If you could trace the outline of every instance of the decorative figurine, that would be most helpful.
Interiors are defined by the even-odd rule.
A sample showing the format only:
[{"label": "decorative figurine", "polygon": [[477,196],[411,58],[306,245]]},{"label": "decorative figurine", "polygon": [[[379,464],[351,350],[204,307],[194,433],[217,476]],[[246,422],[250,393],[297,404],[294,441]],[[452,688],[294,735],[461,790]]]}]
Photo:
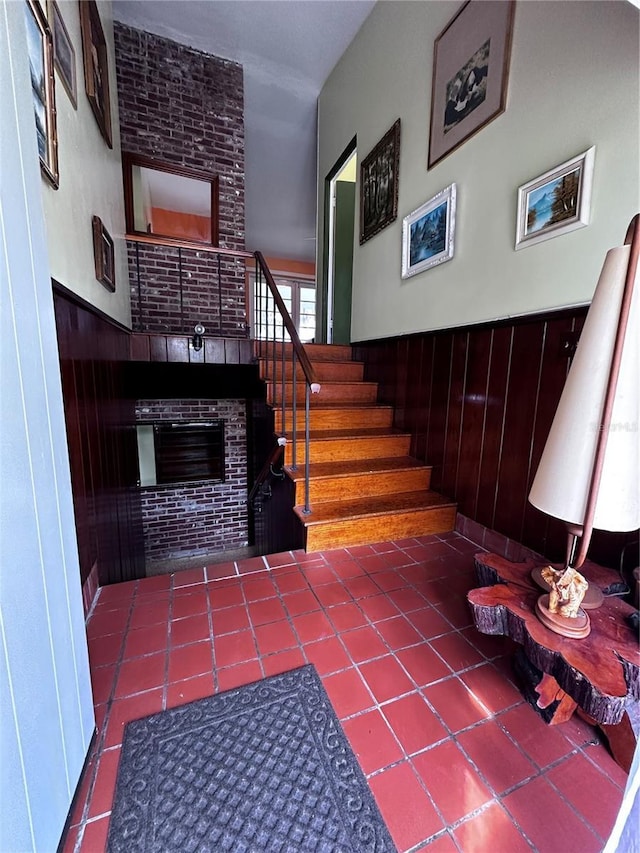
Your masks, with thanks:
[{"label": "decorative figurine", "polygon": [[589,585],[584,576],[574,569],[569,567],[563,570],[557,570],[550,566],[546,566],[541,572],[543,578],[550,586],[548,609],[551,613],[556,613],[567,618],[577,618]]}]

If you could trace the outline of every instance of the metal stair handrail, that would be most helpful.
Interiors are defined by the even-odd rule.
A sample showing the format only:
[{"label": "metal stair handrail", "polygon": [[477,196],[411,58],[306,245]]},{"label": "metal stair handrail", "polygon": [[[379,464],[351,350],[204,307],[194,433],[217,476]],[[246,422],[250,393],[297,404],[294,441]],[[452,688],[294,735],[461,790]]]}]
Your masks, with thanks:
[{"label": "metal stair handrail", "polygon": [[248,496],[247,503],[251,505],[262,484],[266,481],[269,476],[282,476],[273,471],[273,466],[280,462],[280,459],[284,456],[284,452],[287,442],[286,438],[280,437],[277,441],[266,460]]},{"label": "metal stair handrail", "polygon": [[[269,352],[271,348],[273,398],[275,402],[277,345],[276,336],[276,313],[274,309],[272,330],[273,336],[269,336],[269,325],[263,305],[262,282],[264,281],[282,320],[281,349],[281,432],[286,438],[286,405],[285,360],[285,329],[288,334],[292,347],[292,471],[297,469],[297,399],[296,388],[297,362],[301,367],[305,380],[305,501],[303,513],[310,514],[309,485],[310,446],[309,425],[310,395],[320,393],[321,386],[318,382],[313,366],[301,341],[294,323],[278,290],[276,283],[265,259],[261,251],[256,251],[254,255],[256,263],[256,283],[254,291],[254,330],[260,357],[264,346],[267,362],[269,361]],[[263,312],[265,320],[264,331],[262,325]]]}]

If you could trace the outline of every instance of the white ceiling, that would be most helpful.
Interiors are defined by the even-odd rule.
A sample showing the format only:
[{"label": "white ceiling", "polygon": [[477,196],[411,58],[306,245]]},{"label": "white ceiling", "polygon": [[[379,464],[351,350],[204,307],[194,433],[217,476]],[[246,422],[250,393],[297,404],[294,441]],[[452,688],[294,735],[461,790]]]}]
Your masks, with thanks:
[{"label": "white ceiling", "polygon": [[193,47],[201,51],[238,62],[244,66],[246,247],[273,256],[314,261],[315,257],[317,97],[327,77],[373,7],[376,0],[113,0],[113,18],[123,23]]}]

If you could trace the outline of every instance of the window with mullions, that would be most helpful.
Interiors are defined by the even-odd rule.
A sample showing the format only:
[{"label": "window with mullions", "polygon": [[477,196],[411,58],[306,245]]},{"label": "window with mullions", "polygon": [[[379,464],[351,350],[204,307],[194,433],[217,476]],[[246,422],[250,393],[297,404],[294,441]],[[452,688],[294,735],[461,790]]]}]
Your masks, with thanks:
[{"label": "window with mullions", "polygon": [[[276,286],[295,325],[302,343],[308,343],[314,341],[316,328],[316,289],[313,281],[275,277]],[[274,304],[273,296],[264,282],[256,286],[255,279],[252,275],[252,287],[254,295],[254,337],[258,339],[273,338],[275,333],[276,340],[282,340],[283,325],[280,313]],[[284,336],[285,341],[289,341],[289,334],[285,329]]]},{"label": "window with mullions", "polygon": [[220,421],[189,423],[164,423],[138,424],[137,430],[141,486],[169,485],[205,481],[225,481],[224,422]]}]

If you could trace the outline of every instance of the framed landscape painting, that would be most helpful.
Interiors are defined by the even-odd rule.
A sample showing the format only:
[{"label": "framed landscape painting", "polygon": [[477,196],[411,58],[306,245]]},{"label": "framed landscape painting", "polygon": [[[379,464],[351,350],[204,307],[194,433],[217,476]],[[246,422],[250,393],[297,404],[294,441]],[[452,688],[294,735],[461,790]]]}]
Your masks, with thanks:
[{"label": "framed landscape painting", "polygon": [[106,42],[97,5],[95,0],[81,0],[80,5],[80,16],[85,84],[85,90],[101,134],[109,148],[113,148],[110,101],[108,59]]},{"label": "framed landscape painting", "polygon": [[77,109],[76,59],[74,48],[59,7],[56,0],[49,0],[49,16],[52,28],[55,64],[64,87],[74,108]]},{"label": "framed landscape painting", "polygon": [[462,144],[484,126],[505,111],[515,2],[511,0],[468,0],[435,40],[434,49],[428,167],[432,167]]},{"label": "framed landscape painting", "polygon": [[25,0],[27,42],[33,109],[41,171],[54,189],[58,189],[58,163],[55,96],[53,64],[53,43],[50,29],[43,11],[37,0]]},{"label": "framed landscape painting", "polygon": [[437,194],[403,219],[402,248],[402,277],[407,278],[450,260],[454,254],[455,219],[456,205],[456,184],[454,183]]},{"label": "framed landscape painting", "polygon": [[399,153],[400,145],[400,119],[398,119],[367,156],[362,161],[360,171],[360,234],[359,241],[361,245],[379,232],[397,218]]},{"label": "framed landscape painting", "polygon": [[595,150],[595,146],[523,185],[518,190],[517,226],[515,248],[520,249],[583,227],[589,224],[591,195]]},{"label": "framed landscape painting", "polygon": [[94,215],[92,218],[92,228],[94,255],[95,275],[97,280],[105,286],[111,293],[116,291],[114,242],[113,240],[99,217]]}]

